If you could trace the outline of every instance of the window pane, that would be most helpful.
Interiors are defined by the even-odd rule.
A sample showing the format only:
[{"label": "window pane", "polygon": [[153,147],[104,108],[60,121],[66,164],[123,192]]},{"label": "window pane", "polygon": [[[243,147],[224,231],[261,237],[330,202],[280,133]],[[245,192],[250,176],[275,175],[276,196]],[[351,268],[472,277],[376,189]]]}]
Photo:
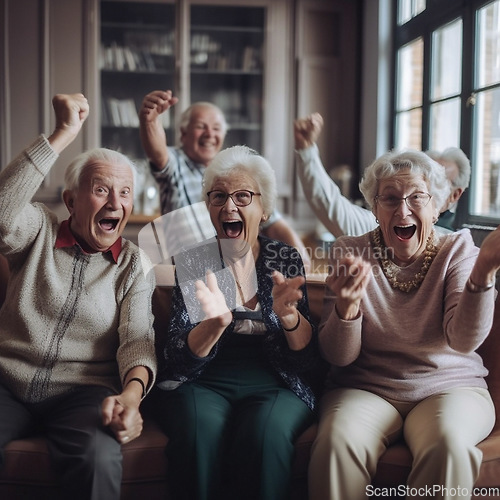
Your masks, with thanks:
[{"label": "window pane", "polygon": [[422,105],[423,71],[423,39],[419,38],[413,42],[401,48],[398,52],[398,70],[396,87],[397,89],[397,111],[405,110]]},{"label": "window pane", "polygon": [[473,165],[473,187],[471,212],[476,215],[500,217],[500,181],[499,177],[500,167],[500,88],[478,93],[475,109],[474,138],[476,149]]},{"label": "window pane", "polygon": [[402,25],[407,22],[420,13],[426,8],[426,0],[399,0],[398,7],[398,24]]},{"label": "window pane", "polygon": [[430,110],[431,119],[430,128],[430,149],[441,151],[449,147],[460,147],[460,98],[455,98],[447,101],[431,105]]},{"label": "window pane", "polygon": [[432,37],[432,66],[431,99],[434,100],[444,98],[459,94],[461,89],[462,57],[462,20],[460,19],[452,23],[435,31]]},{"label": "window pane", "polygon": [[478,66],[477,83],[480,87],[500,82],[500,1],[498,0],[489,4],[478,11],[478,47],[476,52],[478,56]]},{"label": "window pane", "polygon": [[421,133],[422,127],[422,109],[416,109],[411,111],[399,113],[396,118],[396,148],[411,148],[420,150],[422,147],[422,137]]}]

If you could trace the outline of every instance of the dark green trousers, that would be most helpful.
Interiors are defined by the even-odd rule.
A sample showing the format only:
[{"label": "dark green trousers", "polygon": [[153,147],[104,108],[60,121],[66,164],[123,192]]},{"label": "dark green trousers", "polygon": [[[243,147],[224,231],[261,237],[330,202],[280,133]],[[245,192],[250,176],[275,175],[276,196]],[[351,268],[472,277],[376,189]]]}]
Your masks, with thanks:
[{"label": "dark green trousers", "polygon": [[273,372],[263,355],[261,337],[234,334],[202,376],[194,382],[186,383],[172,391],[156,390],[151,399],[154,411],[169,438],[167,451],[170,484],[173,500],[273,500],[288,499],[290,492],[291,469],[295,439],[313,422],[313,413]]}]

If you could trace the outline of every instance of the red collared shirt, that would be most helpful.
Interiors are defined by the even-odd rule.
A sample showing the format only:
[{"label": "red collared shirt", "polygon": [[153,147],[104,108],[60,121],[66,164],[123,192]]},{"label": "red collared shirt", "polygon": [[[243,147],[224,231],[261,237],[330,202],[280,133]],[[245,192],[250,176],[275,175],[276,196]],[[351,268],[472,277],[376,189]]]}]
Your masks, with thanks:
[{"label": "red collared shirt", "polygon": [[[78,245],[81,249],[81,245],[77,241],[70,229],[70,218],[61,222],[58,232],[55,244],[55,248],[65,248],[72,247]],[[122,239],[121,237],[116,240],[114,244],[103,253],[110,252],[111,256],[116,264],[120,253],[122,248]]]}]

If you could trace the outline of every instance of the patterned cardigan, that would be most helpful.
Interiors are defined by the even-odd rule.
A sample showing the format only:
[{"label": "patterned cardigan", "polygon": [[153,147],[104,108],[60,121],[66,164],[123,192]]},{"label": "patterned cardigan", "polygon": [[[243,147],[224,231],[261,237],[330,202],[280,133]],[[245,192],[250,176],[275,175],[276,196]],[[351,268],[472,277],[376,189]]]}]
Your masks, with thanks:
[{"label": "patterned cardigan", "polygon": [[[198,357],[191,352],[187,344],[187,335],[198,324],[189,313],[190,308],[196,301],[194,290],[194,282],[199,279],[204,279],[207,269],[216,273],[219,286],[225,297],[235,297],[236,287],[232,274],[228,272],[220,253],[217,239],[209,242],[183,253],[175,258],[176,270],[176,285],[173,290],[172,303],[172,314],[165,343],[162,347],[163,367],[158,377],[158,387],[167,390],[173,390],[182,383],[195,380],[215,357],[234,330],[235,320],[230,323],[207,357]],[[311,341],[303,350],[295,351],[289,348],[279,319],[272,307],[272,272],[277,269],[287,278],[305,274],[302,259],[296,249],[283,243],[260,236],[261,250],[256,263],[257,285],[257,297],[262,309],[262,318],[266,328],[263,341],[263,350],[272,368],[290,389],[313,410],[316,404],[315,383],[321,375],[322,362],[319,354],[316,329],[313,325],[313,336]],[[310,319],[306,287],[302,286],[303,296],[297,305],[298,309],[306,319]]]}]

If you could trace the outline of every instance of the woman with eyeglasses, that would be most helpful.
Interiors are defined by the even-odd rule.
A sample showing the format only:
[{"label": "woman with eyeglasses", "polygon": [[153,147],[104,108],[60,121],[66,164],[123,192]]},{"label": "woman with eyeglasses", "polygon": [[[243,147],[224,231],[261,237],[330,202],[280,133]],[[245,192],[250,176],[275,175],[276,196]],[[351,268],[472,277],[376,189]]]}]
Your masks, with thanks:
[{"label": "woman with eyeglasses", "polygon": [[500,228],[487,237],[480,250],[475,246],[468,229],[442,236],[435,233],[434,224],[450,189],[443,168],[423,153],[414,151],[398,152],[385,153],[366,169],[360,188],[378,222],[378,227],[364,236],[339,238],[331,249],[331,264],[319,333],[320,351],[331,365],[326,391],[321,402],[319,430],[313,446],[309,470],[310,500],[359,500],[373,493],[371,481],[375,474],[379,457],[391,443],[403,437],[413,456],[413,466],[406,485],[400,485],[398,493],[442,499],[469,498],[481,463],[481,453],[475,446],[490,433],[495,421],[495,411],[485,380],[487,372],[480,357],[475,351],[488,335],[492,324],[495,298],[495,275],[500,266]]},{"label": "woman with eyeglasses", "polygon": [[231,499],[276,500],[289,498],[294,441],[313,421],[316,401],[313,380],[322,364],[317,345],[317,336],[310,322],[302,259],[295,248],[259,235],[259,225],[272,213],[276,195],[274,171],[266,160],[245,146],[234,146],[217,154],[205,171],[203,191],[217,238],[175,256],[176,284],[173,294],[173,311],[166,342],[162,349],[164,365],[153,400],[154,410],[168,437],[169,481],[172,499],[213,500]]}]

